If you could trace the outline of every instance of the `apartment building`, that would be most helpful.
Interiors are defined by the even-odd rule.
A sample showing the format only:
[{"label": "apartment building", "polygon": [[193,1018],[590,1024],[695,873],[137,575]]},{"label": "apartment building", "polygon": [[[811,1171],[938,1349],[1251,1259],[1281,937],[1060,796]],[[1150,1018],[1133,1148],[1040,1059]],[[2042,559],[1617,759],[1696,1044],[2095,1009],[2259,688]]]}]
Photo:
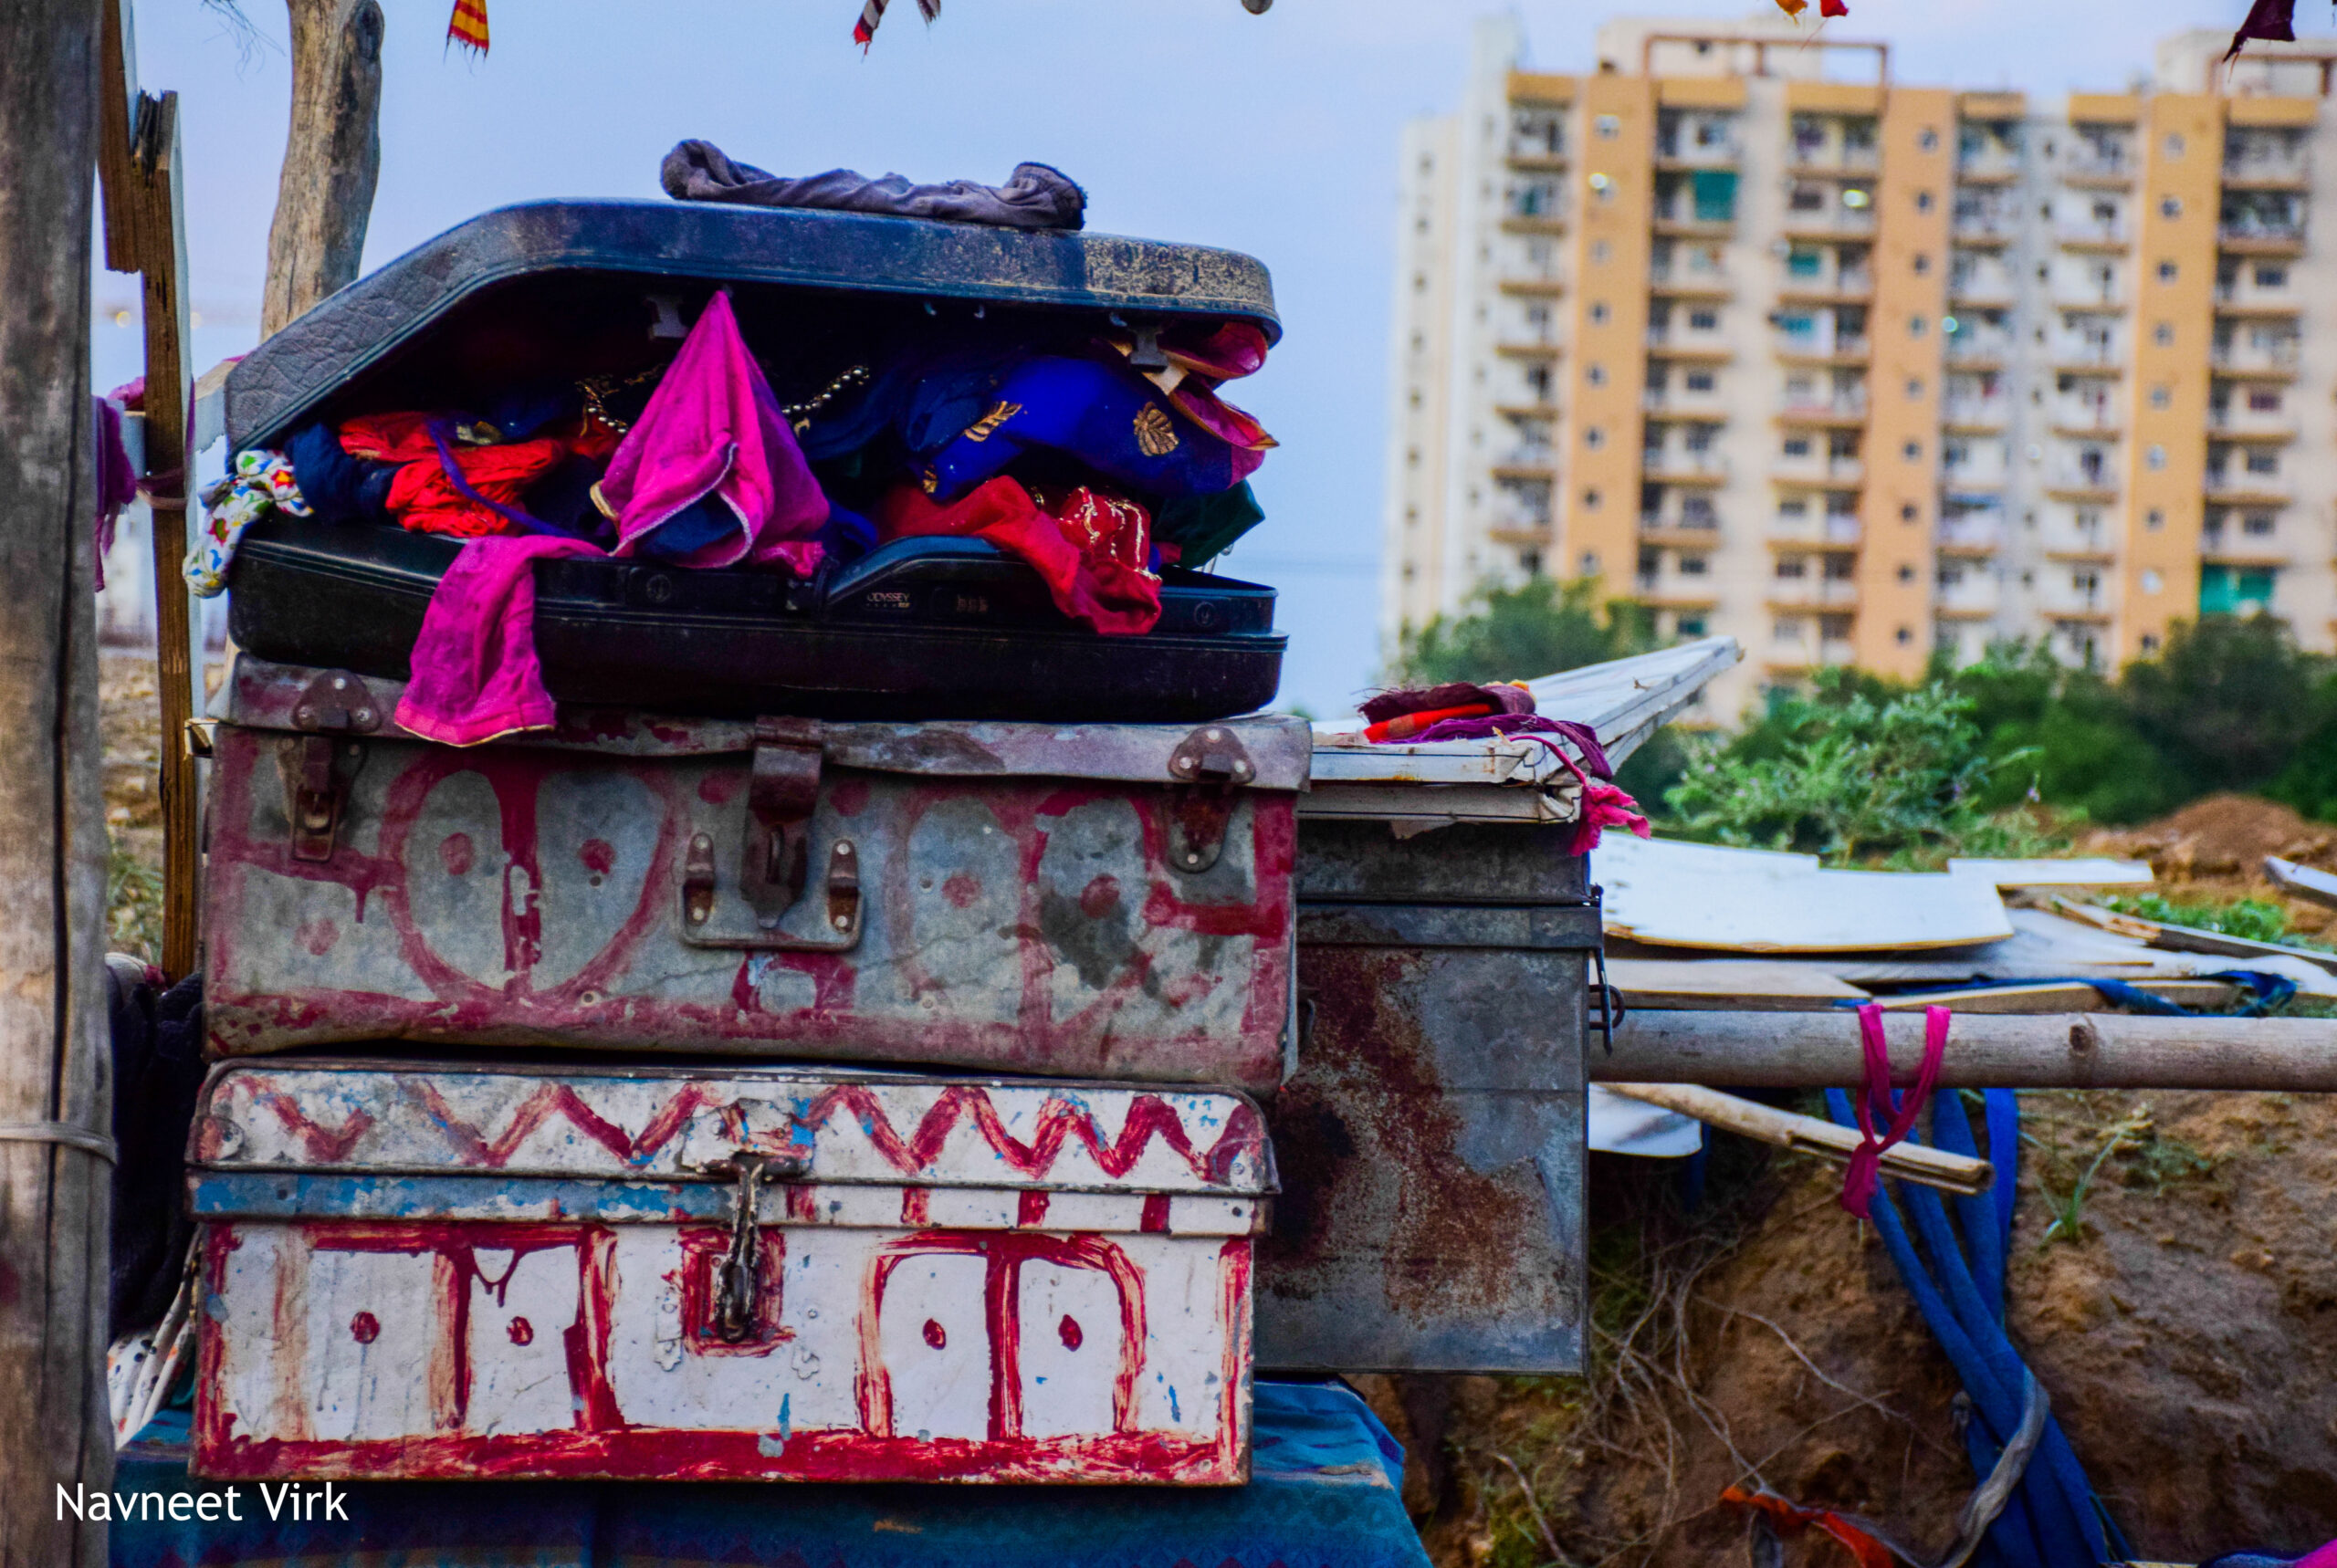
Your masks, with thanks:
[{"label": "apartment building", "polygon": [[2308,300],[2337,300],[2337,227],[2307,224],[2316,205],[2337,214],[2337,116],[2322,113],[2337,57],[2290,45],[2218,68],[2227,34],[2185,33],[2161,44],[2151,83],[2131,93],[2075,95],[2051,110],[2013,93],[1900,84],[1885,47],[1809,35],[1781,18],[1724,26],[1632,18],[1603,28],[1593,68],[1577,76],[1525,71],[1514,22],[1481,23],[1460,110],[1409,128],[1402,152],[1383,565],[1382,633],[1459,609],[1481,582],[1588,577],[1651,606],[1667,635],[1734,634],[1748,659],[1709,699],[1713,719],[1832,664],[1913,676],[1938,649],[1967,662],[1997,639],[2043,640],[2065,659],[2112,665],[2157,650],[2174,622],[2268,607],[2312,648],[2337,648],[2337,333],[2307,334]]}]

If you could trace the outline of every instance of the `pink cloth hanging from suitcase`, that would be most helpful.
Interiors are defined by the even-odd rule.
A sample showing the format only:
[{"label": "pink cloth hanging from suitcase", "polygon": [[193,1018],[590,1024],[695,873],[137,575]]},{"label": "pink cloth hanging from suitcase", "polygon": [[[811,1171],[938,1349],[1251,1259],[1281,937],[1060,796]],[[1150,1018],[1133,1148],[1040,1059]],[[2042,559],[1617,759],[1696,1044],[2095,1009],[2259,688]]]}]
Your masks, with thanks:
[{"label": "pink cloth hanging from suitcase", "polygon": [[599,501],[618,526],[617,557],[635,555],[650,534],[686,508],[711,495],[736,518],[737,530],[677,558],[677,564],[694,568],[783,564],[800,576],[810,576],[823,554],[814,536],[831,510],[765,378],[740,336],[727,291],[714,294],[637,419],[616,450],[597,488]]},{"label": "pink cloth hanging from suitcase", "polygon": [[[617,557],[633,555],[656,528],[710,495],[737,520],[738,528],[676,559],[684,567],[780,566],[807,577],[820,562],[823,547],[813,538],[831,510],[764,377],[740,338],[727,293],[717,292],[705,308],[597,486],[597,497],[618,523]],[[534,564],[540,559],[611,554],[585,539],[498,534],[469,542],[439,581],[411,655],[412,680],[395,715],[401,726],[431,740],[464,747],[554,724],[555,714],[533,642]]]},{"label": "pink cloth hanging from suitcase", "polygon": [[468,543],[440,579],[411,656],[412,678],[394,715],[399,725],[426,739],[455,746],[473,746],[515,732],[549,727],[555,720],[555,706],[543,684],[533,636],[535,601],[534,564],[540,559],[605,556],[599,547],[582,539],[540,535],[489,537]]}]

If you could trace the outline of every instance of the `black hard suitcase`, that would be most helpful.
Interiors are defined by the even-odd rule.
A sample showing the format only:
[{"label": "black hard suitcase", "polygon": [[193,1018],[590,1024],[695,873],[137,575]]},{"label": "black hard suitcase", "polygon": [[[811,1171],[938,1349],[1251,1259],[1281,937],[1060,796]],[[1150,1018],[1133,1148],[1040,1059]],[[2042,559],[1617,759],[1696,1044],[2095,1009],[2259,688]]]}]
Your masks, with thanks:
[{"label": "black hard suitcase", "polygon": [[[525,204],[473,218],[331,297],[246,356],[226,382],[226,430],[236,450],[276,444],[306,423],[403,407],[459,405],[477,389],[526,381],[624,376],[657,364],[715,287],[729,288],[743,335],[759,356],[830,366],[933,330],[1064,342],[1112,332],[1147,346],[1164,327],[1243,320],[1278,337],[1269,279],[1261,264],[1234,253],[1086,234],[1037,233],[829,212],[592,200]],[[767,572],[688,570],[643,559],[555,559],[537,565],[536,640],[548,690],[559,701],[719,715],[784,712],[816,717],[1194,722],[1255,709],[1273,697],[1286,638],[1273,629],[1273,591],[1208,573],[1164,569],[1159,624],[1143,636],[1095,635],[1059,614],[1033,569],[980,540],[899,539],[806,582]],[[237,644],[270,660],[402,679],[431,591],[459,546],[435,536],[277,516],[246,533],[230,576],[229,627]]]}]

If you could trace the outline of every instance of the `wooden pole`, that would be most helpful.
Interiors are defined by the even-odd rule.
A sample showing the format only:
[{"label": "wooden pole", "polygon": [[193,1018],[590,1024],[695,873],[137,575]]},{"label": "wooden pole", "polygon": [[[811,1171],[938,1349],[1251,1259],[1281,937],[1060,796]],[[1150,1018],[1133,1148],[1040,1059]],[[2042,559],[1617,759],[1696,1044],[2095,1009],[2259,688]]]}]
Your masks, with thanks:
[{"label": "wooden pole", "polygon": [[128,0],[102,0],[104,90],[100,171],[106,199],[105,229],[107,266],[141,277],[145,358],[145,474],[141,486],[150,504],[155,595],[160,739],[160,800],[163,823],[163,936],[160,967],[173,981],[193,971],[198,959],[199,782],[185,731],[201,700],[201,666],[187,588],[182,576],[192,460],[190,419],[193,385],[176,94],[151,98],[136,89],[136,63]]},{"label": "wooden pole", "polygon": [[[1953,1023],[1941,1082],[1959,1087],[2165,1089],[2337,1092],[2337,1019],[2248,1019],[2087,1014],[1956,1017]],[[1861,1076],[1858,1022],[1850,1011],[1799,1013],[1647,1010],[1629,1014],[1609,1055],[1594,1041],[1588,1051],[1589,1076],[1596,1082],[1695,1083],[1719,1087],[1810,1088],[1857,1085]],[[1920,1061],[1924,1020],[1919,1013],[1887,1013],[1883,1019],[1896,1082],[1911,1083]]]},{"label": "wooden pole", "polygon": [[103,1524],[58,1517],[57,1488],[110,1485],[113,1455],[102,1377],[106,1324],[110,1078],[106,1047],[103,951],[106,854],[100,782],[94,587],[92,417],[88,381],[92,178],[99,145],[100,30],[98,0],[9,0],[0,6],[0,581],[6,584],[8,612],[0,616],[0,1568],[102,1568],[108,1549]]},{"label": "wooden pole", "polygon": [[384,19],[377,0],[288,0],[292,69],[291,118],[272,228],[260,334],[267,337],[358,276],[381,160],[378,127]]}]

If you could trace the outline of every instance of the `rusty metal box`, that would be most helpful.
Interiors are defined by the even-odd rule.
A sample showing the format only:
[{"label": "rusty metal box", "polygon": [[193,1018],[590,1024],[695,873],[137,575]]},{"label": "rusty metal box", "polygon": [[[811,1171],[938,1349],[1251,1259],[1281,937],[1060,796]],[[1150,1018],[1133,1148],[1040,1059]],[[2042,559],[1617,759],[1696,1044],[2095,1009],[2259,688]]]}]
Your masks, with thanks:
[{"label": "rusty metal box", "polygon": [[1303,1030],[1296,1071],[1273,1101],[1269,1121],[1284,1178],[1274,1229],[1259,1249],[1259,1365],[1272,1371],[1577,1372],[1585,1325],[1586,1031],[1593,1016],[1587,971],[1602,944],[1599,908],[1585,858],[1568,852],[1573,827],[1464,822],[1399,839],[1382,821],[1307,818],[1301,820],[1298,937]]},{"label": "rusty metal box", "polygon": [[631,711],[571,711],[545,736],[463,750],[426,743],[395,727],[395,683],[267,664],[242,655],[231,671],[214,741],[206,828],[204,973],[209,1049],[227,1057],[374,1040],[843,1060],[1271,1089],[1282,1080],[1292,1009],[1294,806],[1308,768],[1308,731],[1301,721],[1262,716],[1193,727],[666,719]]},{"label": "rusty metal box", "polygon": [[774,1067],[609,1071],[278,1060],[215,1069],[196,1116],[188,1186],[203,1239],[194,1469],[217,1478],[613,1478],[1239,1484],[1248,1476],[1252,1238],[1263,1225],[1275,1175],[1257,1107],[1240,1093]]}]

